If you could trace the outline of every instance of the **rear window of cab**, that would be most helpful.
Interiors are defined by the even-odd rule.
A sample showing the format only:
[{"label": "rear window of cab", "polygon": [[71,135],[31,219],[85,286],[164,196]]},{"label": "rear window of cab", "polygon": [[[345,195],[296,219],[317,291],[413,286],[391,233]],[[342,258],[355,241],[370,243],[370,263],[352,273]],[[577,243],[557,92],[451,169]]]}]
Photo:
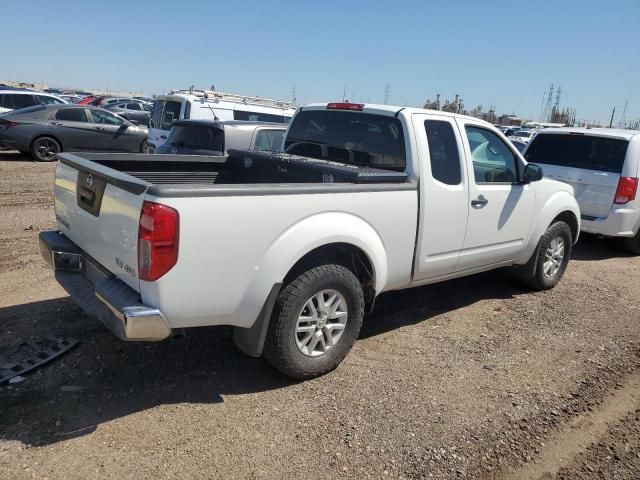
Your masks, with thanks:
[{"label": "rear window of cab", "polygon": [[299,113],[294,117],[286,138],[285,151],[289,153],[318,158],[354,165],[400,171],[405,171],[406,159],[403,126],[396,117],[374,114],[332,110],[307,110]]}]

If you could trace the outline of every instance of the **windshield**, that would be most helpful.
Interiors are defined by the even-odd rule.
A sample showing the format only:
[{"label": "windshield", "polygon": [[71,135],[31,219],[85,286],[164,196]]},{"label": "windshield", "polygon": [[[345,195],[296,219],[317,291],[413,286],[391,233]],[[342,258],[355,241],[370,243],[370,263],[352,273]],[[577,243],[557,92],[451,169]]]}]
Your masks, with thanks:
[{"label": "windshield", "polygon": [[181,126],[174,126],[171,131],[166,142],[169,145],[181,148],[196,150],[206,150],[223,153],[224,149],[224,131],[218,128],[195,125],[183,125]]},{"label": "windshield", "polygon": [[330,110],[310,110],[300,112],[293,120],[285,141],[285,152],[356,165],[400,171],[404,171],[406,166],[403,128],[399,120],[393,117],[372,114]]},{"label": "windshield", "polygon": [[585,135],[571,134],[539,134],[532,141],[526,153],[526,158],[529,162],[536,163],[569,167],[615,173],[621,173],[628,145],[628,140]]}]

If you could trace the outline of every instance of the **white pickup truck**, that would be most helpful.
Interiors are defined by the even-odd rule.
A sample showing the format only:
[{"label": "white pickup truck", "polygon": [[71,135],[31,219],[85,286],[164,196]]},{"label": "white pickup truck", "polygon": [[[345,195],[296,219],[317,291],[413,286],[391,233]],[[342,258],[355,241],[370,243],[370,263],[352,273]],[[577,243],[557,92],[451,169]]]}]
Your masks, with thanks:
[{"label": "white pickup truck", "polygon": [[527,162],[496,128],[475,118],[421,109],[347,103],[310,104],[298,110],[284,139],[285,152],[230,151],[228,157],[196,161],[184,156],[116,154],[60,154],[55,177],[55,210],[58,231],[43,232],[39,240],[44,257],[55,269],[56,278],[78,303],[124,340],[160,340],[191,326],[234,325],[234,341],[248,355],[265,357],[274,367],[295,378],[310,378],[334,369],[348,353],[359,334],[364,315],[381,292],[427,284],[510,265],[534,289],[552,288],[562,277],[580,230],[580,210],[569,185],[542,177],[540,168]]}]

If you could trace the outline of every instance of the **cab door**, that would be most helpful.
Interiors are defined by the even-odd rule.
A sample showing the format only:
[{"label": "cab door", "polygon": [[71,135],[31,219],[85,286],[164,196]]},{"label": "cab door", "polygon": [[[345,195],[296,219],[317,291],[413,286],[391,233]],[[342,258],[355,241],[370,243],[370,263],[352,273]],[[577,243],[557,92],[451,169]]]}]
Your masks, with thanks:
[{"label": "cab door", "polygon": [[460,130],[465,133],[464,148],[466,152],[469,189],[469,212],[466,236],[456,271],[462,271],[510,261],[514,259],[520,254],[532,224],[535,194],[533,185],[520,183],[524,163],[519,155],[499,134],[482,123],[459,119]]},{"label": "cab door", "polygon": [[462,139],[458,126],[452,117],[434,114],[417,114],[412,117],[421,171],[420,190],[419,227],[414,269],[414,281],[419,282],[453,272],[457,264],[464,241],[469,209],[469,199],[467,175]]}]

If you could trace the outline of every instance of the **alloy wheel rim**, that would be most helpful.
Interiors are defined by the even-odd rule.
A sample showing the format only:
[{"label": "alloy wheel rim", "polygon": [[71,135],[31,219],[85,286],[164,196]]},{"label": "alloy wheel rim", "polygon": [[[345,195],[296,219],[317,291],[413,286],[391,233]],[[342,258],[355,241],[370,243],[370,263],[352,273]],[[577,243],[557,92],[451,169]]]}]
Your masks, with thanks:
[{"label": "alloy wheel rim", "polygon": [[39,157],[43,160],[48,160],[54,157],[58,152],[57,146],[51,141],[47,140],[43,140],[38,143],[37,152]]},{"label": "alloy wheel rim", "polygon": [[548,278],[554,277],[562,267],[565,254],[565,242],[561,237],[557,236],[552,239],[546,251],[543,266],[544,275]]},{"label": "alloy wheel rim", "polygon": [[317,357],[325,354],[339,342],[343,335],[348,319],[347,303],[343,295],[338,291],[328,288],[317,293],[307,300],[299,314],[296,324],[295,337],[298,349],[305,355],[311,357]]}]

